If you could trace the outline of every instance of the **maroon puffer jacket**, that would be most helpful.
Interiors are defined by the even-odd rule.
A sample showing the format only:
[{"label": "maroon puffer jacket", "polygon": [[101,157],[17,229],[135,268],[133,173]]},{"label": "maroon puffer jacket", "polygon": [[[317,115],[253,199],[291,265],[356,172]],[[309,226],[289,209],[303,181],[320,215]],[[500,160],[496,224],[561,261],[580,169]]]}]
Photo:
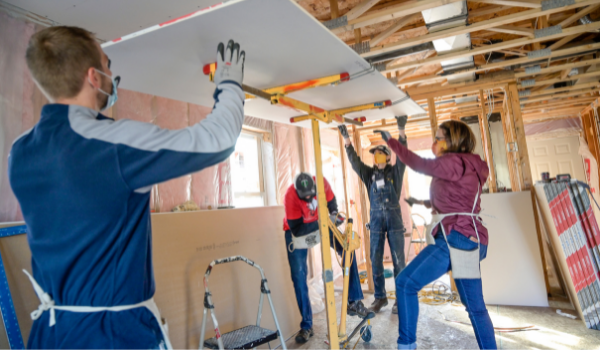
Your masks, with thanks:
[{"label": "maroon puffer jacket", "polygon": [[[489,174],[489,169],[486,163],[477,154],[455,153],[449,153],[434,159],[426,159],[419,156],[394,139],[390,139],[387,143],[403,163],[417,172],[433,177],[430,189],[430,197],[432,205],[434,211],[440,214],[453,213],[471,213],[477,193],[485,183]],[[446,234],[450,234],[453,229],[468,237],[476,236],[472,218],[468,216],[451,216],[444,219],[443,223]],[[476,220],[477,228],[482,244],[488,245],[488,233],[486,228]],[[475,206],[475,213],[480,213],[480,197]],[[438,227],[432,232],[435,236]]]}]

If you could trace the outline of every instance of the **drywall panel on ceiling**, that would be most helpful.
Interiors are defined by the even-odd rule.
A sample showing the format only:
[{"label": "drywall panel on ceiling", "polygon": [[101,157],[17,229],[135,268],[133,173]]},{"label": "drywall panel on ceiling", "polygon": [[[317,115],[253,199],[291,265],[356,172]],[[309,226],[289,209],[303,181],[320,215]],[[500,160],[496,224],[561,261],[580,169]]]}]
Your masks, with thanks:
[{"label": "drywall panel on ceiling", "polygon": [[[175,348],[198,348],[203,310],[203,277],[210,262],[215,259],[236,255],[242,255],[254,261],[262,267],[268,280],[279,323],[286,339],[299,330],[300,317],[294,295],[282,226],[284,212],[281,206],[259,208],[156,214],[152,215],[153,258],[156,292],[154,297],[163,317],[168,320],[171,342]],[[217,320],[223,333],[255,323],[260,291],[260,273],[254,268],[240,262],[215,266],[208,282],[213,298]],[[31,255],[25,234],[0,239],[0,250],[5,267],[17,317],[26,343],[32,324],[30,313],[38,307],[39,301],[27,277],[21,270],[26,269],[31,271]],[[261,325],[266,328],[276,330],[270,309],[265,299]],[[0,348],[9,348],[3,327],[0,321]],[[209,318],[206,338],[214,336],[213,326]],[[1,224],[0,228],[25,224],[21,223]],[[278,340],[270,345],[277,346]]]},{"label": "drywall panel on ceiling", "polygon": [[50,1],[28,0],[4,0],[11,4],[64,25],[81,27],[96,33],[97,37],[105,41],[109,41],[154,25],[171,20],[200,9],[222,2],[222,0],[184,0],[172,1],[150,0],[106,0],[100,1],[78,0],[54,0]]},{"label": "drywall panel on ceiling", "polygon": [[[196,13],[177,22],[124,37],[119,41],[106,43],[102,46],[111,59],[113,74],[122,76],[120,87],[150,94],[212,107],[214,102],[212,97],[215,87],[203,73],[202,66],[215,61],[217,44],[233,39],[239,42],[246,53],[244,84],[264,89],[342,73],[350,73],[350,81],[337,86],[327,86],[291,93],[289,96],[328,110],[388,100],[397,104],[381,110],[360,112],[357,116],[365,116],[370,119],[403,114],[410,115],[421,114],[425,111],[381,74],[373,70],[368,63],[297,4],[287,0],[276,1],[262,0],[237,0]],[[290,117],[305,114],[299,111],[274,105],[257,99],[246,102],[245,115],[287,123]]]},{"label": "drywall panel on ceiling", "polygon": [[518,192],[487,194],[482,195],[481,204],[483,213],[494,217],[483,216],[489,235],[487,258],[481,262],[481,268],[484,300],[486,304],[548,307],[548,302],[540,251],[535,224],[531,195],[529,191]]}]

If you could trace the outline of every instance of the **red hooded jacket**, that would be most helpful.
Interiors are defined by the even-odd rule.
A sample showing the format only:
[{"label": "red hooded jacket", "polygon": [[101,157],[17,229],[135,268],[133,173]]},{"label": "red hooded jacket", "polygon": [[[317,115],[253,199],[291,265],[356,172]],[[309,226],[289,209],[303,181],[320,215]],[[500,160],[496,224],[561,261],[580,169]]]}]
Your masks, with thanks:
[{"label": "red hooded jacket", "polygon": [[[404,163],[415,171],[432,177],[430,192],[430,199],[434,211],[440,214],[453,213],[471,213],[478,190],[481,196],[481,188],[486,181],[489,174],[489,169],[486,163],[477,154],[457,153],[448,153],[434,159],[428,159],[422,158],[394,139],[390,139],[387,143],[400,159]],[[450,234],[453,229],[468,237],[476,237],[472,218],[467,216],[449,216],[442,221],[446,234]],[[479,221],[475,220],[480,238],[481,244],[488,245],[488,231]],[[475,205],[475,213],[480,213],[480,196]],[[434,229],[433,234],[437,234],[438,226]]]}]

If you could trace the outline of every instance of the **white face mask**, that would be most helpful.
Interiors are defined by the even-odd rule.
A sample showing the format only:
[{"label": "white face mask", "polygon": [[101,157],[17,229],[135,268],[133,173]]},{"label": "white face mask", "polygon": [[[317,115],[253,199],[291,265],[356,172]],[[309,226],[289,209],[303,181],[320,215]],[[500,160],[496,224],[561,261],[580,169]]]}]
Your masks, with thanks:
[{"label": "white face mask", "polygon": [[[103,111],[111,107],[116,103],[118,99],[117,90],[118,85],[120,81],[120,76],[115,77],[114,79],[110,76],[107,74],[97,69],[95,69],[97,72],[107,77],[112,80],[112,95],[107,92],[106,92],[100,88],[98,88],[99,91],[108,96],[107,102],[105,106],[101,107],[100,111]],[[88,80],[89,82],[89,77]]]}]

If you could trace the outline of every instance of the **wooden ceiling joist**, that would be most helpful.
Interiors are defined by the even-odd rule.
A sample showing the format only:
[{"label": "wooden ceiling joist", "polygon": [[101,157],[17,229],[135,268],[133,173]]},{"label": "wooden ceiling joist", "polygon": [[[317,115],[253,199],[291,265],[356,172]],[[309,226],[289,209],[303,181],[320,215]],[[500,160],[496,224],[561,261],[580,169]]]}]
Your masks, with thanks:
[{"label": "wooden ceiling joist", "polygon": [[541,4],[539,2],[531,1],[521,1],[499,0],[469,0],[469,2],[474,2],[490,4],[499,5],[503,5],[511,7],[536,8],[541,8]]},{"label": "wooden ceiling joist", "polygon": [[358,4],[348,12],[344,15],[346,16],[348,21],[354,20],[355,19],[362,15],[367,11],[377,4],[380,0],[365,0]]},{"label": "wooden ceiling joist", "polygon": [[[589,90],[587,91],[580,91],[568,93],[551,95],[550,96],[546,96],[535,98],[525,100],[521,100],[520,103],[524,105],[539,102],[548,100],[552,99],[553,100],[565,98],[570,97],[580,96],[583,97],[598,97],[596,96],[587,95],[598,90]],[[569,100],[564,100],[565,104]]]},{"label": "wooden ceiling joist", "polygon": [[534,30],[529,28],[524,28],[515,26],[503,25],[504,26],[500,26],[486,29],[490,31],[503,33],[519,35],[530,37],[534,38]]},{"label": "wooden ceiling joist", "polygon": [[530,98],[537,96],[552,94],[554,94],[560,92],[571,91],[589,89],[593,87],[600,86],[600,82],[592,82],[594,83],[579,84],[567,87],[561,88],[550,89],[529,93],[531,94],[525,97]]},{"label": "wooden ceiling joist", "polygon": [[[526,38],[516,39],[473,49],[456,52],[431,58],[387,66],[384,72],[408,68],[418,67],[426,65],[435,64],[454,59],[463,58],[488,53],[493,51],[518,47],[538,42],[551,41],[575,34],[581,34],[590,31],[600,29],[600,22],[595,22],[591,24],[577,26],[568,28],[559,33],[539,38]],[[592,0],[595,1],[600,1],[600,0]]]},{"label": "wooden ceiling joist", "polygon": [[481,8],[471,11],[469,11],[468,16],[468,20],[471,21],[478,17],[494,14],[496,14],[502,11],[508,10],[514,8],[511,6],[489,6]]},{"label": "wooden ceiling joist", "polygon": [[547,67],[548,68],[543,68],[539,71],[535,73],[527,73],[525,72],[515,73],[515,78],[521,78],[533,75],[546,74],[546,73],[555,72],[566,70],[570,70],[576,68],[588,66],[596,64],[600,64],[600,57],[599,59],[595,59],[582,61],[578,62],[559,65]]},{"label": "wooden ceiling joist", "polygon": [[551,85],[557,83],[566,82],[580,79],[593,77],[600,76],[600,71],[596,71],[588,73],[574,75],[569,77],[565,79],[558,78],[539,81],[536,81],[533,85],[523,86],[521,82],[519,85],[519,88],[525,88],[542,85]]},{"label": "wooden ceiling joist", "polygon": [[379,23],[404,17],[410,15],[418,13],[422,11],[464,0],[423,0],[419,1],[410,1],[378,10],[368,12],[357,18],[352,20],[348,20],[348,25],[333,29],[332,32],[338,34],[360,28]]},{"label": "wooden ceiling joist", "polygon": [[475,82],[470,82],[467,84],[461,84],[457,87],[451,85],[447,87],[441,88],[437,86],[418,89],[408,89],[407,92],[411,98],[418,100],[419,99],[423,99],[431,97],[458,96],[470,92],[477,91],[480,89],[488,89],[500,86],[507,83],[514,81],[514,78],[507,78],[505,79],[499,79],[491,81]]},{"label": "wooden ceiling joist", "polygon": [[529,106],[525,105],[522,109],[524,111],[536,110],[541,109],[546,109],[559,107],[564,108],[566,103],[567,105],[572,106],[589,103],[589,101],[592,101],[598,97],[596,96],[589,96],[591,97],[573,99],[571,100],[560,100],[553,102],[537,105]]},{"label": "wooden ceiling joist", "polygon": [[394,24],[393,24],[387,29],[376,36],[370,41],[370,46],[374,46],[378,44],[405,26],[421,17],[420,13],[415,14],[411,15],[402,18]]},{"label": "wooden ceiling joist", "polygon": [[[478,72],[500,68],[513,65],[516,65],[529,62],[539,61],[539,58],[532,59],[528,58],[522,58],[487,64],[455,73],[442,76],[438,75],[429,75],[421,77],[406,79],[398,82],[398,86],[419,83],[427,81],[439,81],[452,78],[468,72]],[[576,47],[554,51],[548,56],[543,58],[548,58],[559,57],[600,49],[600,43],[595,44],[581,45]]]},{"label": "wooden ceiling joist", "polygon": [[[575,4],[563,7],[545,10],[539,9],[534,9],[494,18],[489,20],[474,23],[468,26],[464,26],[456,27],[424,35],[394,43],[379,46],[375,48],[371,47],[371,51],[360,55],[365,58],[371,57],[385,53],[437,40],[462,34],[470,33],[481,30],[485,30],[509,24],[550,14],[557,13],[586,6],[600,4],[600,0],[577,0]],[[533,41],[527,44],[534,43],[547,40],[538,40],[543,38],[533,39]],[[516,44],[515,46],[519,46],[523,44]],[[568,34],[559,37],[567,36]]]},{"label": "wooden ceiling joist", "polygon": [[591,13],[599,8],[600,8],[600,4],[596,4],[598,5],[592,5],[585,8],[569,17],[558,24],[559,25],[563,28],[565,28],[579,20],[581,18]]}]

